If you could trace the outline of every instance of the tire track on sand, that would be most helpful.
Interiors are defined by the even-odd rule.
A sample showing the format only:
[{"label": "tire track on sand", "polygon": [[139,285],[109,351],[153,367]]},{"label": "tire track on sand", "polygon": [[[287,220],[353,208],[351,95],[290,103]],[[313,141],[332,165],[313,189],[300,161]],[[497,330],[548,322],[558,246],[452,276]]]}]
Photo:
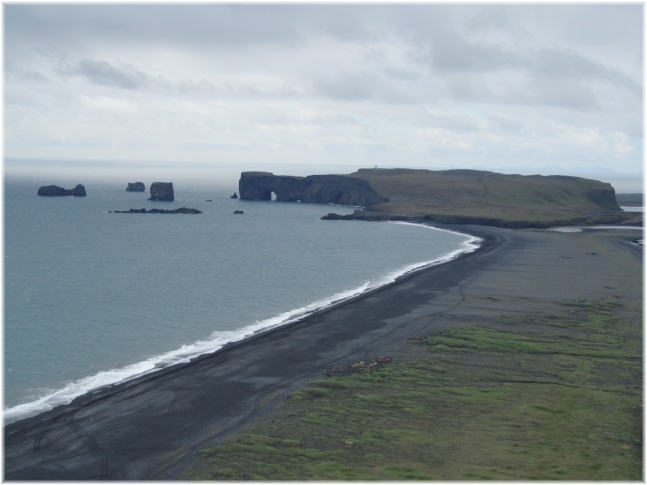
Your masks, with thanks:
[{"label": "tire track on sand", "polygon": [[[43,457],[48,462],[60,470],[64,472],[68,471],[66,467],[51,457],[46,455],[45,450],[49,447],[46,445],[42,446],[43,441],[50,430],[58,421],[60,417],[57,417],[47,422],[46,426],[38,433],[33,443],[32,449],[35,454]],[[19,464],[29,460],[26,455],[15,461],[15,464]]]},{"label": "tire track on sand", "polygon": [[100,470],[100,475],[95,479],[105,479],[108,474],[108,470],[107,459],[103,450],[92,435],[77,422],[72,414],[67,416],[66,424],[72,431],[87,447],[98,463]]},{"label": "tire track on sand", "polygon": [[190,459],[200,450],[214,443],[214,440],[220,441],[248,424],[256,418],[262,411],[264,407],[270,406],[278,400],[276,399],[284,398],[290,393],[293,383],[290,383],[286,386],[284,385],[276,389],[271,389],[266,392],[261,392],[255,399],[248,413],[232,424],[224,428],[219,429],[210,435],[190,446],[184,446],[176,451],[169,454],[159,463],[155,466],[147,470],[139,479],[142,480],[167,480],[173,478],[169,472],[174,469],[183,468]]}]

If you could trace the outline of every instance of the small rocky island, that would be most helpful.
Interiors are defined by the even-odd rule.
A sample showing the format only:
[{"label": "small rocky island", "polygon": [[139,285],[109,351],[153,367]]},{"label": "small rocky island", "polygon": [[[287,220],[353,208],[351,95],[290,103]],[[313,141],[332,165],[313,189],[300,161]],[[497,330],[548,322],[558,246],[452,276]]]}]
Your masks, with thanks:
[{"label": "small rocky island", "polygon": [[37,195],[42,196],[66,196],[85,197],[86,195],[85,187],[81,184],[77,184],[74,189],[66,189],[59,187],[55,185],[45,186],[41,186],[38,191]]},{"label": "small rocky island", "polygon": [[157,209],[155,208],[146,210],[145,208],[139,209],[131,209],[127,211],[109,211],[109,213],[116,213],[139,214],[200,214],[203,212],[197,209],[184,207],[176,209],[171,210]]},{"label": "small rocky island", "polygon": [[159,201],[174,201],[174,194],[173,183],[167,182],[153,182],[150,187],[150,196],[148,200]]},{"label": "small rocky island", "polygon": [[142,182],[135,182],[133,183],[128,183],[126,190],[126,191],[135,192],[144,192],[145,190],[145,184]]}]

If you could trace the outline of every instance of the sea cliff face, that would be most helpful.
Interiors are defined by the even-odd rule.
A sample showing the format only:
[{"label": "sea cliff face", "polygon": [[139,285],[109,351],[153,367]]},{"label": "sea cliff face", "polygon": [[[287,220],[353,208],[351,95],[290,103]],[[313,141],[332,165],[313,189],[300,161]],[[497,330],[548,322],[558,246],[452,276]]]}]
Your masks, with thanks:
[{"label": "sea cliff face", "polygon": [[278,176],[268,172],[242,172],[239,184],[239,191],[241,200],[271,200],[274,192],[277,201],[296,201],[316,203],[327,203],[356,206],[369,206],[375,204],[388,202],[389,198],[377,194],[366,181],[355,177],[342,175],[314,175],[305,177],[289,176]]}]

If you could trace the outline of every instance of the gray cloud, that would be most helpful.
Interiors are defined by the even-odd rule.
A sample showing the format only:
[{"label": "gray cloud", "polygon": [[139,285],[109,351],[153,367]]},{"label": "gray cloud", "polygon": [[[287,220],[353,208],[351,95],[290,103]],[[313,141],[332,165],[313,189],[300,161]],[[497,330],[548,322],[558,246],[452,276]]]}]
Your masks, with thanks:
[{"label": "gray cloud", "polygon": [[153,81],[152,77],[134,67],[126,63],[121,63],[114,65],[105,61],[88,59],[84,59],[79,61],[72,65],[66,65],[58,70],[60,74],[68,76],[79,76],[83,77],[93,84],[132,90],[149,88]]},{"label": "gray cloud", "polygon": [[539,154],[586,163],[598,158],[642,167],[642,5],[497,5],[191,4],[9,4],[5,8],[5,147],[8,156],[74,156],[82,158],[120,146],[119,158],[132,146],[132,158],[183,158],[179,146],[192,146],[192,156],[208,159],[228,145],[241,162],[267,157],[286,160],[305,149],[323,160],[348,156],[353,165],[362,162],[361,153],[371,153],[367,163],[388,166],[388,158],[426,165],[432,161],[450,166],[461,156],[471,164],[487,164],[502,153],[536,161]]},{"label": "gray cloud", "polygon": [[471,133],[479,131],[479,121],[475,116],[451,113],[429,110],[427,110],[427,116],[425,120],[425,124],[430,127],[439,127],[445,130],[461,133]]},{"label": "gray cloud", "polygon": [[380,72],[359,69],[352,72],[335,72],[312,80],[314,92],[319,96],[345,101],[356,102],[370,101],[386,103],[402,103],[409,104],[415,101],[420,101],[419,96],[407,89],[407,83],[392,82],[389,76],[385,76]]},{"label": "gray cloud", "polygon": [[517,55],[504,47],[491,43],[479,43],[470,41],[454,32],[448,31],[435,38],[429,54],[433,68],[443,71],[462,71],[477,72],[519,68],[521,64]]},{"label": "gray cloud", "polygon": [[521,120],[509,117],[500,113],[492,115],[488,117],[488,121],[495,127],[495,130],[502,130],[510,132],[520,132],[523,128],[523,124]]},{"label": "gray cloud", "polygon": [[552,48],[554,49],[541,49],[529,55],[529,71],[536,76],[546,78],[560,78],[590,82],[597,81],[612,83],[629,90],[636,94],[640,94],[642,89],[640,84],[625,73],[608,67],[602,63],[593,61],[571,51]]},{"label": "gray cloud", "polygon": [[41,72],[30,70],[19,70],[15,71],[9,72],[7,74],[10,78],[14,79],[19,82],[40,82],[40,83],[48,81],[48,77]]}]

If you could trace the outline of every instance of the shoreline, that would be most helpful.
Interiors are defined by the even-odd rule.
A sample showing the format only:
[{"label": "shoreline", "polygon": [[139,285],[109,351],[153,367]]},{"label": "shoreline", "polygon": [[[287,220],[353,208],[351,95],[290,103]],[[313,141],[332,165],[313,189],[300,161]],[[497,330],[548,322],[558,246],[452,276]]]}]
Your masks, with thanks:
[{"label": "shoreline", "polygon": [[[29,402],[18,404],[3,410],[3,418],[6,426],[28,419],[36,418],[40,415],[70,404],[80,398],[102,392],[109,392],[112,388],[140,379],[144,379],[155,373],[182,365],[188,364],[197,359],[210,356],[226,347],[243,343],[248,339],[295,323],[347,303],[398,283],[404,278],[437,265],[451,262],[464,255],[478,250],[483,238],[459,231],[452,227],[423,223],[393,222],[397,224],[410,224],[471,237],[468,241],[462,243],[460,247],[434,260],[411,264],[384,276],[377,283],[366,288],[358,287],[325,297],[303,307],[293,309],[250,324],[239,330],[240,335],[214,349],[205,347],[204,343],[213,343],[208,340],[194,342],[188,345],[195,348],[193,352],[184,350],[184,346],[150,358],[146,360],[133,363],[121,368],[109,369],[74,381],[63,387]],[[83,382],[105,381],[102,376],[110,374],[126,375],[115,380],[108,380],[104,383],[94,387],[87,387]],[[68,387],[81,390],[66,391]]]},{"label": "shoreline", "polygon": [[[524,262],[524,255],[540,243],[557,242],[577,252],[577,237],[565,234],[452,225],[449,229],[483,238],[481,245],[476,251],[464,253],[449,261],[406,274],[391,283],[340,302],[292,323],[273,328],[225,346],[213,353],[78,398],[72,403],[5,426],[5,479],[174,479],[200,449],[220,442],[275,405],[308,381],[321,376],[327,368],[395,348],[406,338],[424,331],[429,325],[423,315],[451,313],[466,297],[466,290],[485,277],[495,276],[503,268],[514,268],[515,257]],[[541,265],[547,267],[569,261],[564,260]],[[596,283],[580,278],[581,286]],[[636,256],[642,260],[642,250],[634,249]],[[612,238],[629,238],[618,233]],[[550,293],[550,288],[543,288],[543,295]]]}]

